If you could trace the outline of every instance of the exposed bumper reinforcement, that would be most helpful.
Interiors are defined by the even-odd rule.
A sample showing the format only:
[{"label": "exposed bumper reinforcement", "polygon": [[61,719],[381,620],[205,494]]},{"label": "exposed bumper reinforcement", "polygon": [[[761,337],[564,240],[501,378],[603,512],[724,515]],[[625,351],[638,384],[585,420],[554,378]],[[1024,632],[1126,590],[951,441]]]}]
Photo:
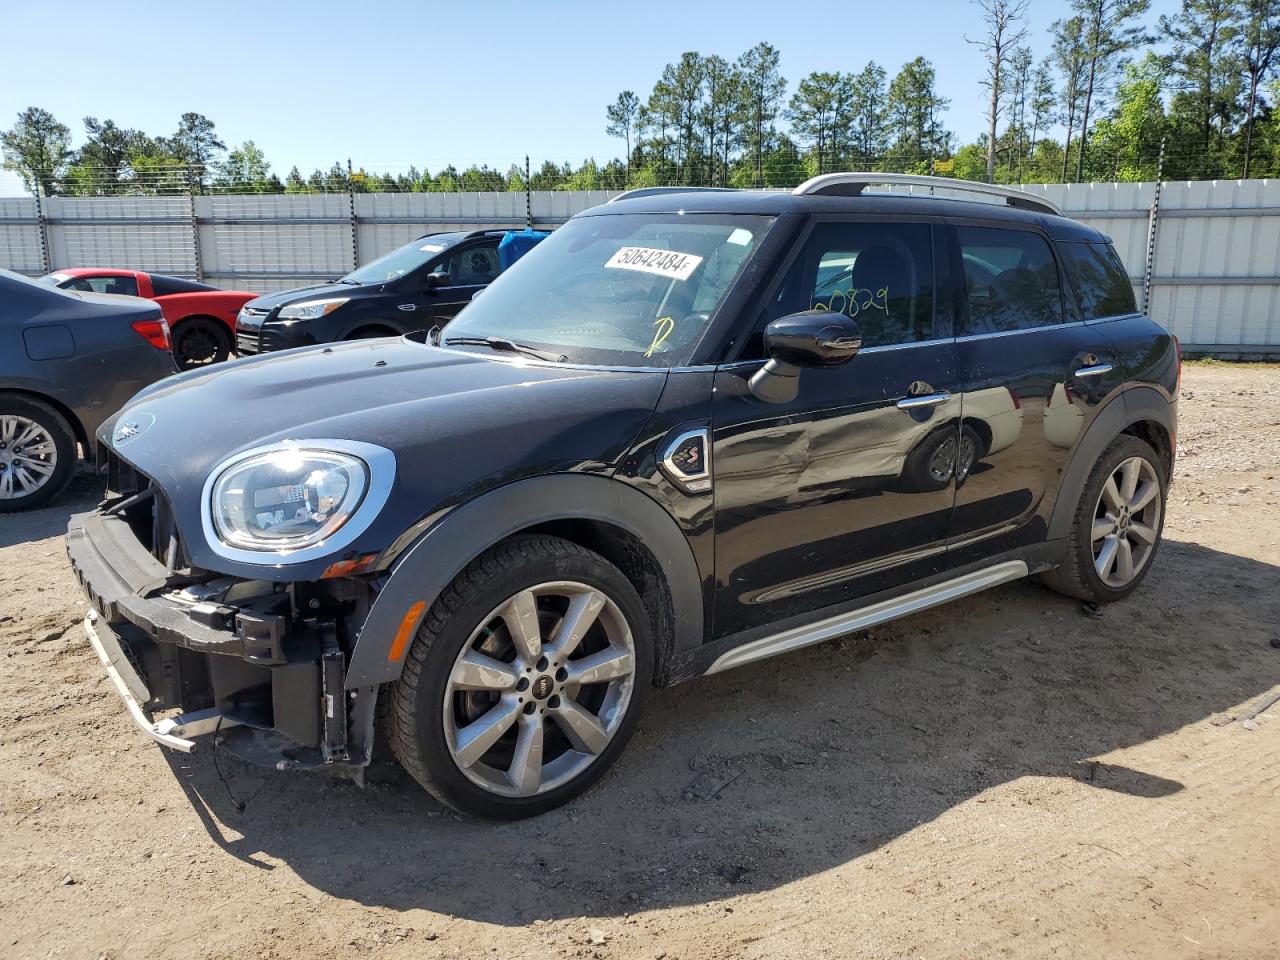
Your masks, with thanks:
[{"label": "exposed bumper reinforcement", "polygon": [[192,738],[239,725],[237,721],[224,717],[215,710],[205,710],[152,722],[140,705],[148,698],[147,688],[125,654],[115,633],[99,615],[97,610],[90,610],[83,621],[84,632],[136,725],[151,738],[162,745],[187,753],[193,752],[198,744]]}]

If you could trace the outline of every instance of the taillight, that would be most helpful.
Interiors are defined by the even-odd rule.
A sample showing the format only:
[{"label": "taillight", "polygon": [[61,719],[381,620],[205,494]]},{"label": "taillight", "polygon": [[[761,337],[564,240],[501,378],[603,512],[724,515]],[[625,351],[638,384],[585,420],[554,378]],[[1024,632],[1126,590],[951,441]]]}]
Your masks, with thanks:
[{"label": "taillight", "polygon": [[160,319],[134,321],[131,325],[133,329],[154,347],[164,350],[171,350],[171,344],[169,328],[166,320]]}]

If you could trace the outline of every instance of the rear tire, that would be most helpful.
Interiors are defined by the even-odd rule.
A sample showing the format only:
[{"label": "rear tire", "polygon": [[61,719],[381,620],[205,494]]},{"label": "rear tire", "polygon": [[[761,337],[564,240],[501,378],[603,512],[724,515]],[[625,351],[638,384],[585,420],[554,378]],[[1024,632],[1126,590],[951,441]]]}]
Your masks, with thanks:
[{"label": "rear tire", "polygon": [[171,333],[173,355],[180,370],[185,371],[223,362],[228,359],[232,348],[231,335],[225,325],[214,319],[206,317],[189,317],[176,324]]},{"label": "rear tire", "polygon": [[554,537],[523,537],[500,544],[471,562],[436,599],[408,651],[402,677],[387,689],[391,750],[410,775],[441,802],[459,811],[496,819],[515,819],[541,814],[575,797],[599,779],[619,755],[633,731],[652,680],[653,639],[641,599],[627,578],[604,558],[576,544]]},{"label": "rear tire", "polygon": [[78,453],[75,434],[64,416],[45,402],[24,395],[0,394],[0,513],[23,511],[44,506],[64,490],[74,474]]},{"label": "rear tire", "polygon": [[1128,596],[1145,578],[1155,559],[1162,536],[1168,480],[1163,463],[1150,444],[1130,435],[1119,435],[1106,447],[1087,479],[1072,520],[1063,564],[1041,576],[1044,583],[1061,594],[1096,603],[1113,602]]}]

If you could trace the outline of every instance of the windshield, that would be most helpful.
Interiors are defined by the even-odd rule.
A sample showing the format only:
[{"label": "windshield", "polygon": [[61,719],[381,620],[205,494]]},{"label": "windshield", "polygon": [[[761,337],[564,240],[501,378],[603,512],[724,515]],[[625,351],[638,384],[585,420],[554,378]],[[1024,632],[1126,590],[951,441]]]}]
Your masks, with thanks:
[{"label": "windshield", "polygon": [[382,283],[397,279],[416,269],[459,241],[465,235],[458,233],[445,233],[423,237],[393,251],[347,274],[341,281],[362,284]]},{"label": "windshield", "polygon": [[563,355],[572,363],[666,367],[687,363],[712,314],[772,221],[761,216],[620,214],[574,218],[533,249],[462,311],[443,333],[445,346],[462,338],[496,337]]}]

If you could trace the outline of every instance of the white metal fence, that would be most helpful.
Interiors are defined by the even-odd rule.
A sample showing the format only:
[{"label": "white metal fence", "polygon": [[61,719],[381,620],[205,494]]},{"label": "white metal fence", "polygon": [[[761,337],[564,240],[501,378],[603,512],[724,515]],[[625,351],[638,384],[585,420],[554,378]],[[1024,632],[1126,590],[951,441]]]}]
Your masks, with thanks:
[{"label": "white metal fence", "polygon": [[[0,198],[0,266],[33,275],[69,266],[125,267],[207,280],[220,286],[267,292],[340,275],[428,231],[524,226],[530,214],[535,227],[556,227],[575,213],[606,201],[612,194],[601,191],[543,191],[507,193],[320,194],[90,198]],[[1188,351],[1227,356],[1280,356],[1280,180],[1196,182],[1136,183],[1029,185],[1023,189],[1052,200],[1073,217],[1111,235],[1141,297],[1149,268],[1149,313],[1177,334]]]}]

